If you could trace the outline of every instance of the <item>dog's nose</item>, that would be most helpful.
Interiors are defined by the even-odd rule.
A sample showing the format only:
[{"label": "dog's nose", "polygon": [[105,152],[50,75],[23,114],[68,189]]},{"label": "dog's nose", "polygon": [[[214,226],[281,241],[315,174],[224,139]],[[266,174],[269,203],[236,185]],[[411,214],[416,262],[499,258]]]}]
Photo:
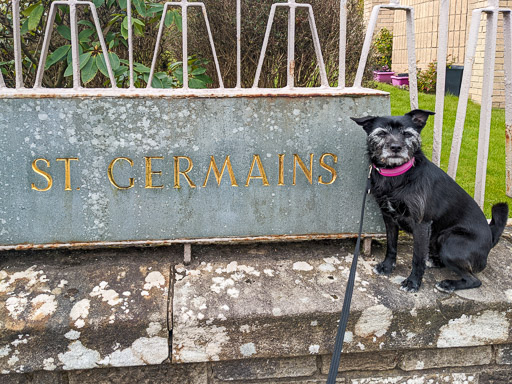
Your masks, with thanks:
[{"label": "dog's nose", "polygon": [[402,150],[402,146],[400,144],[394,143],[395,144],[391,144],[390,147],[391,151],[394,151],[392,152],[397,153],[401,151]]}]

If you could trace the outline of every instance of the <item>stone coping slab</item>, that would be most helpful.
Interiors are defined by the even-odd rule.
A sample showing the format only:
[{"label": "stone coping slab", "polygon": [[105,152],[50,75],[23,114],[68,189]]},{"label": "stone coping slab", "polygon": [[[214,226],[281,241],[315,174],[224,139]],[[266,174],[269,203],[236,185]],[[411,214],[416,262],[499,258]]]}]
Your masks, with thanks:
[{"label": "stone coping slab", "polygon": [[[69,98],[7,99],[0,103],[0,150],[6,160],[0,163],[0,174],[9,176],[9,181],[0,180],[0,250],[36,248],[124,245],[204,239],[298,236],[354,236],[358,231],[359,198],[363,193],[368,170],[365,152],[365,133],[349,116],[389,115],[389,97],[376,93],[372,96],[289,97],[267,98],[244,97],[215,99],[205,98],[151,99]],[[372,200],[365,211],[364,232],[376,234],[385,230],[378,207]]]},{"label": "stone coping slab", "polygon": [[[174,285],[172,358],[173,362],[196,362],[253,358],[326,354],[331,353],[353,251],[353,242],[324,241],[320,242],[257,245],[233,247],[226,246],[192,247],[195,260],[190,266],[177,265]],[[507,234],[491,253],[486,270],[479,275],[483,283],[482,288],[449,294],[439,292],[434,289],[435,282],[453,276],[447,269],[428,269],[419,293],[407,293],[399,289],[401,281],[409,274],[412,255],[411,237],[401,236],[397,269],[388,277],[376,275],[372,268],[383,258],[385,243],[374,241],[374,251],[371,257],[363,256],[360,261],[344,348],[345,352],[379,351],[409,349],[463,347],[507,343],[511,343],[512,291],[510,257],[512,253],[512,244]]]}]

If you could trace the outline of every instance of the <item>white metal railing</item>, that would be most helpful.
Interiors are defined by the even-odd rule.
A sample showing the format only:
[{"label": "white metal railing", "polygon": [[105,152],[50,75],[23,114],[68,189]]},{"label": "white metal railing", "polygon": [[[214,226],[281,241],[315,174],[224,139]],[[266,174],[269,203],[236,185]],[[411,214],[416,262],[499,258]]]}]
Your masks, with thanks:
[{"label": "white metal railing", "polygon": [[361,87],[364,72],[369,52],[371,48],[371,44],[379,13],[381,9],[402,10],[406,12],[407,43],[408,57],[408,68],[410,96],[410,103],[411,109],[418,109],[417,76],[415,42],[414,13],[414,8],[409,6],[401,6],[398,0],[390,0],[390,4],[384,5],[378,5],[374,7],[371,14],[367,31],[354,84],[355,87]]},{"label": "white metal railing", "polygon": [[434,122],[433,147],[432,162],[438,166],[440,166],[442,142],[442,130],[444,114],[445,84],[446,74],[447,55],[449,26],[449,20],[450,0],[440,0],[439,13],[438,41],[437,62],[436,99]]},{"label": "white metal railing", "polygon": [[[494,77],[498,20],[498,14],[503,13],[504,31],[504,56],[506,133],[506,194],[512,198],[512,52],[511,10],[499,8],[499,0],[489,0],[486,8],[475,9],[472,14],[469,35],[467,41],[463,77],[460,92],[449,163],[448,174],[455,179],[457,170],[468,102],[471,78],[475,57],[482,13],[486,15],[486,31],[481,108],[480,116],[478,150],[474,198],[481,207],[484,207],[486,174],[489,145]],[[436,100],[436,114],[434,130],[433,153],[433,162],[439,165],[441,152],[442,132],[444,101],[444,92],[448,35],[448,18],[450,6],[450,0],[441,0],[439,22],[438,64]]]},{"label": "white metal railing", "polygon": [[[182,25],[182,49],[183,63],[187,63],[188,51],[188,7],[200,7],[205,21],[219,83],[218,94],[225,94],[225,89],[207,14],[206,6],[201,2],[185,0],[165,3],[160,23],[148,83],[145,91],[134,87],[132,6],[131,0],[127,0],[129,71],[129,88],[117,89],[107,49],[99,22],[96,6],[91,1],[69,0],[59,0],[52,3],[48,15],[35,83],[32,88],[25,88],[23,82],[20,31],[20,0],[12,0],[13,29],[16,81],[14,89],[27,95],[35,92],[40,94],[44,89],[44,93],[73,95],[78,93],[119,95],[132,93],[148,95],[174,94],[202,92],[189,89],[188,82],[184,81],[181,89],[154,89],[152,84],[159,47],[165,25],[164,20],[169,7],[181,7]],[[287,85],[283,91],[291,91],[297,88],[294,83],[296,9],[302,8],[307,10],[320,77],[321,85],[314,90],[339,90],[345,88],[346,15],[346,0],[340,0],[339,74],[337,87],[330,87],[328,81],[320,43],[318,35],[312,5],[305,3],[298,3],[294,0],[281,3],[276,3],[272,5],[252,90],[259,90],[258,84],[277,6],[287,8],[289,12],[288,25]],[[80,64],[78,50],[77,6],[84,6],[90,8],[110,79],[112,92],[93,91],[89,88],[85,89],[80,82]],[[70,21],[73,76],[73,87],[64,89],[44,88],[42,83],[48,51],[56,13],[56,7],[60,5],[68,6],[70,10]],[[237,70],[237,81],[234,90],[252,93],[241,85],[241,27],[242,21],[241,0],[236,0]],[[9,95],[11,89],[7,88],[0,72],[0,97]],[[183,64],[183,78],[188,79],[188,66]],[[209,89],[207,93],[215,93],[216,90]]]},{"label": "white metal railing", "polygon": [[[189,3],[188,0],[181,0],[181,2],[167,2],[165,3],[160,24],[150,72],[147,88],[152,88],[152,82],[156,63],[158,56],[158,48],[160,44],[164,26],[164,22],[167,12],[169,6],[177,6],[181,7],[183,24],[182,26],[183,34],[182,48],[183,60],[183,79],[188,79],[188,66],[186,65],[188,56],[188,7],[201,7],[202,13],[206,24],[208,36],[210,43],[217,73],[219,81],[219,88],[224,88],[223,82],[212,36],[209,21],[204,3]],[[187,81],[183,81],[183,89],[188,89],[189,86]],[[237,11],[239,8],[239,4],[237,4]],[[237,56],[237,61],[240,59]],[[238,46],[240,44],[237,40]]]},{"label": "white metal railing", "polygon": [[[506,194],[512,198],[512,36],[511,13],[510,9],[499,8],[499,0],[488,0],[487,7],[474,10],[472,15],[470,31],[467,42],[463,77],[461,87],[453,136],[448,170],[448,174],[455,180],[468,102],[471,77],[478,39],[479,28],[482,14],[486,14],[487,18],[483,78],[483,86],[480,118],[477,162],[474,197],[481,208],[484,204],[487,163],[489,150],[494,72],[496,53],[497,30],[499,13],[503,13],[504,31],[505,116],[506,120],[505,134],[506,140]],[[440,166],[445,90],[446,64],[449,28],[450,0],[440,0],[438,42],[436,100],[432,160],[436,165]],[[401,6],[398,0],[390,0],[390,4],[375,6],[372,11],[354,86],[361,86],[363,72],[380,9],[406,10],[407,42],[410,89],[410,102],[411,108],[418,108],[416,69],[416,61],[414,35],[414,11],[412,7]]]},{"label": "white metal railing", "polygon": [[[80,5],[88,6],[92,12],[94,23],[105,59],[107,69],[112,88],[116,88],[116,84],[103,34],[100,25],[96,7],[92,2],[86,1],[68,0],[66,1],[56,1],[52,2],[50,9],[38,67],[34,88],[41,88],[43,75],[49,48],[50,40],[57,10],[56,6],[60,5],[69,6],[70,10],[71,45],[73,74],[73,88],[77,89],[81,87],[80,80],[79,45],[78,37],[77,18],[77,6]],[[12,28],[19,31],[19,23]],[[17,57],[22,55],[15,47]],[[20,44],[18,35],[18,44]]]},{"label": "white metal railing", "polygon": [[[283,94],[292,93],[309,94],[345,92],[346,12],[346,0],[340,0],[339,74],[337,87],[329,86],[312,6],[306,3],[298,3],[294,0],[274,3],[271,8],[254,81],[251,88],[241,88],[241,27],[242,23],[241,0],[236,0],[236,35],[237,53],[236,62],[237,80],[234,88],[225,89],[205,5],[201,2],[192,2],[185,0],[165,3],[158,32],[147,88],[143,89],[134,87],[133,30],[131,19],[131,0],[127,0],[129,71],[129,88],[117,88],[95,6],[91,1],[61,0],[52,3],[48,16],[35,82],[33,88],[25,88],[23,83],[20,26],[20,0],[12,0],[12,4],[15,74],[15,87],[8,89],[0,71],[0,97],[43,95],[107,95],[111,96],[130,95],[160,95],[205,94],[209,95],[262,94]],[[481,15],[486,14],[487,20],[482,104],[479,133],[479,142],[475,189],[475,199],[482,207],[484,199],[491,113],[498,14],[504,15],[506,122],[507,151],[506,165],[507,194],[512,197],[512,43],[511,10],[498,7],[498,0],[488,0],[488,7],[474,10],[467,44],[463,77],[452,144],[448,174],[455,179],[467,106],[472,69],[475,57]],[[183,63],[187,63],[188,51],[188,7],[200,7],[205,21],[219,83],[219,89],[190,90],[186,80],[180,89],[157,89],[152,87],[152,81],[164,26],[164,20],[169,7],[180,7],[182,14],[182,49]],[[49,89],[43,87],[42,81],[57,5],[69,6],[73,75],[73,88]],[[81,83],[78,49],[77,6],[89,7],[93,16],[95,28],[99,38],[111,85],[111,90],[83,88]],[[259,89],[258,84],[277,7],[288,9],[287,86],[281,89]],[[406,12],[407,42],[411,108],[418,108],[414,20],[414,7],[400,5],[399,0],[390,0],[389,4],[375,6],[371,15],[354,84],[350,91],[361,89],[362,79],[379,13],[382,8]],[[294,83],[296,11],[299,7],[307,10],[320,78],[320,88],[297,88]],[[436,101],[436,113],[434,125],[433,162],[439,165],[441,153],[444,95],[450,0],[440,0],[439,14],[438,63]],[[188,79],[188,66],[183,64],[183,79]]]},{"label": "white metal railing", "polygon": [[290,0],[286,3],[276,3],[272,5],[267,26],[264,40],[253,85],[253,88],[257,88],[269,39],[275,12],[277,7],[284,7],[289,8],[288,29],[288,41],[287,64],[287,88],[294,88],[295,62],[295,40],[296,8],[307,8],[309,20],[317,61],[320,70],[321,82],[321,87],[329,87],[323,58],[312,7],[310,4],[297,4],[295,0]]}]

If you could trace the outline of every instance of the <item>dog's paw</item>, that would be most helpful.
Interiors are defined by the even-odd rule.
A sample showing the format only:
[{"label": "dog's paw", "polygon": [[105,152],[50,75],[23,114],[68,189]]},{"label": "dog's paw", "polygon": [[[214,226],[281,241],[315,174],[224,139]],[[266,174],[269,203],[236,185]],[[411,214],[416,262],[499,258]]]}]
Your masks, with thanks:
[{"label": "dog's paw", "polygon": [[394,269],[396,265],[395,263],[390,264],[390,263],[381,262],[374,267],[374,272],[381,275],[389,275]]},{"label": "dog's paw", "polygon": [[418,291],[420,287],[421,283],[416,281],[411,280],[408,278],[401,283],[401,287],[400,289],[404,291],[413,293]]},{"label": "dog's paw", "polygon": [[454,292],[455,289],[451,280],[445,280],[438,283],[436,283],[435,287],[438,291],[451,294],[450,293]]}]

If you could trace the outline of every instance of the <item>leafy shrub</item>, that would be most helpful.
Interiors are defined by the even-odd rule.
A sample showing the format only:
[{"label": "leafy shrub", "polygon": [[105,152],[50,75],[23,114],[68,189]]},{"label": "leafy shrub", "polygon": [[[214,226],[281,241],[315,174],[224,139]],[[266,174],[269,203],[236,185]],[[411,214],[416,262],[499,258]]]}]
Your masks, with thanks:
[{"label": "leafy shrub", "polygon": [[[188,65],[189,83],[189,87],[198,89],[205,88],[214,82],[206,73],[206,66],[209,62],[208,60],[196,58],[197,57],[193,56],[188,58]],[[176,62],[168,64],[168,71],[172,76],[176,80],[173,85],[174,86],[182,87],[183,83],[183,66],[181,61]]]},{"label": "leafy shrub", "polygon": [[[109,58],[117,86],[122,87],[128,85],[129,80],[127,0],[91,0],[97,8],[103,35],[109,51]],[[157,29],[165,5],[156,1],[132,0],[132,22],[134,42],[134,81],[136,87],[145,87],[149,79],[150,66],[156,41]],[[78,19],[79,59],[82,83],[87,87],[98,87],[110,85],[105,59],[93,21],[90,8],[81,6],[77,8]],[[54,29],[46,62],[43,83],[44,87],[64,87],[72,85],[72,61],[69,7],[61,5],[57,7]],[[48,18],[51,1],[28,0],[21,6],[21,42],[23,54],[23,69],[26,85],[33,84],[39,62],[40,48],[44,37],[43,22]],[[182,62],[173,63],[170,56],[162,54],[157,64],[152,86],[156,88],[167,88],[179,86],[182,82]],[[12,13],[9,6],[0,3],[0,57],[7,58],[14,56],[13,49]],[[189,56],[188,61],[191,76],[189,80],[190,86],[196,88],[204,88],[212,80],[205,74],[208,61]],[[171,9],[167,12],[164,23],[167,28],[162,46],[166,46],[166,37],[171,29],[180,34],[182,22],[180,10]],[[0,64],[7,86],[14,86],[14,60],[4,60]]]},{"label": "leafy shrub", "polygon": [[435,93],[436,89],[437,71],[437,62],[433,62],[429,63],[426,70],[418,69],[417,79],[418,91],[426,93]]},{"label": "leafy shrub", "polygon": [[385,71],[390,71],[391,66],[392,62],[393,38],[393,34],[386,28],[382,28],[377,36],[374,41],[374,46],[376,58],[375,57],[376,70]]}]

